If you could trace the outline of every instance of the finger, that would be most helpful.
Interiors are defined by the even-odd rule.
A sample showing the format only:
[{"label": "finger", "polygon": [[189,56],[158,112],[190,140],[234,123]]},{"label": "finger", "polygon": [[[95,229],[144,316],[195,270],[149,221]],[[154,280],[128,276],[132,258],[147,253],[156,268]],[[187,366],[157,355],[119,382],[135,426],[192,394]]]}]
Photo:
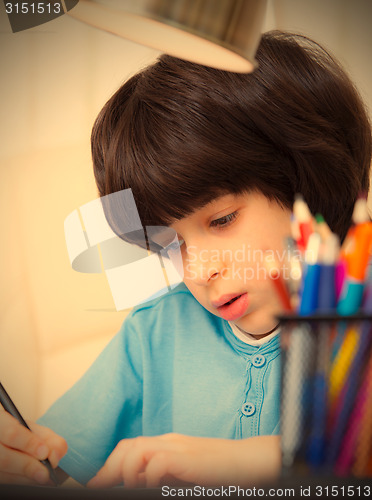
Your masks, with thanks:
[{"label": "finger", "polygon": [[154,455],[149,461],[146,468],[145,473],[146,487],[151,488],[159,487],[162,483],[162,479],[167,476],[172,475],[170,471],[170,466],[173,454],[169,452],[167,453],[161,452]]},{"label": "finger", "polygon": [[48,484],[50,479],[48,469],[36,459],[20,451],[8,448],[1,444],[0,447],[0,467],[1,473],[6,473],[24,476],[29,479],[40,484]]},{"label": "finger", "polygon": [[47,427],[41,426],[34,423],[30,423],[30,427],[32,431],[40,437],[46,444],[50,451],[48,458],[51,463],[52,467],[56,467],[63,456],[67,453],[68,447],[66,440]]},{"label": "finger", "polygon": [[36,434],[32,432],[17,421],[15,418],[5,411],[0,411],[0,442],[7,447],[24,452],[40,460],[46,459],[49,453],[49,449],[43,440]]},{"label": "finger", "polygon": [[34,481],[24,476],[19,475],[15,474],[7,473],[0,472],[0,484],[7,484],[28,485],[34,485],[39,484]]},{"label": "finger", "polygon": [[97,488],[105,488],[121,484],[123,480],[122,475],[122,466],[124,458],[133,444],[133,439],[127,439],[119,442],[119,443],[110,455],[103,466],[98,472],[87,484],[88,487]]},{"label": "finger", "polygon": [[143,486],[145,477],[144,472],[147,466],[147,464],[154,454],[158,454],[164,451],[168,450],[174,446],[173,440],[169,439],[168,435],[160,435],[162,436],[144,437],[139,437],[133,440],[132,446],[128,449],[123,461],[122,470],[122,475],[124,482],[124,486],[128,488],[133,488]]},{"label": "finger", "polygon": [[138,445],[133,444],[126,454],[123,459],[122,468],[122,476],[125,488],[133,488],[140,487],[145,485],[145,479],[144,474],[146,462],[142,448],[141,450]]},{"label": "finger", "polygon": [[167,484],[186,486],[194,483],[196,478],[195,473],[189,465],[189,461],[185,457],[184,453],[177,451],[164,451],[154,455],[149,461],[145,469],[146,486],[152,488]]},{"label": "finger", "polygon": [[[0,485],[4,484],[23,485],[27,485],[40,486],[40,483],[38,483],[24,476],[8,473],[0,473]],[[51,481],[44,483],[43,482],[43,486],[53,486],[54,488],[55,484]]]},{"label": "finger", "polygon": [[144,488],[146,487],[146,483],[145,472],[140,472],[138,475],[138,481],[137,488]]}]

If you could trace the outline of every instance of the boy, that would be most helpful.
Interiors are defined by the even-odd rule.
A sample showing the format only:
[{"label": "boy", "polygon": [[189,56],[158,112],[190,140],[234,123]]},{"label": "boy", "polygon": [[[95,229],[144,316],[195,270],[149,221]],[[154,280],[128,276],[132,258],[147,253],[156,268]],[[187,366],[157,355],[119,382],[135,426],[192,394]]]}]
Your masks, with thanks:
[{"label": "boy", "polygon": [[[282,255],[284,238],[290,234],[290,215],[295,193],[301,192],[313,213],[322,212],[332,230],[344,239],[358,193],[368,191],[371,154],[371,127],[359,96],[347,76],[329,54],[308,39],[277,32],[264,34],[257,53],[258,69],[251,75],[234,74],[189,63],[167,56],[127,81],[103,108],[92,130],[92,151],[95,174],[100,196],[131,188],[143,226],[168,225],[179,234],[184,266],[184,285],[150,303],[136,308],[128,317],[121,330],[82,379],[40,419],[45,427],[34,427],[40,439],[15,425],[9,416],[1,415],[1,451],[4,457],[3,481],[19,480],[20,476],[43,482],[48,478],[35,458],[49,457],[54,466],[66,450],[65,436],[69,449],[60,466],[79,481],[94,486],[157,484],[170,478],[200,484],[246,484],[275,476],[280,466],[279,437],[280,349],[276,315],[281,309],[274,291],[262,268],[265,251]],[[120,233],[120,222],[108,215],[110,224]],[[47,448],[36,451],[44,437]]]}]

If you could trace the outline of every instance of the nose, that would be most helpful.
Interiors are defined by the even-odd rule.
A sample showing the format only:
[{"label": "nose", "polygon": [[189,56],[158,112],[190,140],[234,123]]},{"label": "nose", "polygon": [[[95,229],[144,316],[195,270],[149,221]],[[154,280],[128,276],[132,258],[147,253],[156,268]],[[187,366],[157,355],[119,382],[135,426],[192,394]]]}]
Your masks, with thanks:
[{"label": "nose", "polygon": [[208,285],[212,280],[217,279],[223,274],[224,266],[222,259],[217,250],[213,250],[206,248],[201,248],[194,245],[187,246],[187,252],[185,262],[184,274],[187,279],[192,280],[195,284],[202,285]]}]

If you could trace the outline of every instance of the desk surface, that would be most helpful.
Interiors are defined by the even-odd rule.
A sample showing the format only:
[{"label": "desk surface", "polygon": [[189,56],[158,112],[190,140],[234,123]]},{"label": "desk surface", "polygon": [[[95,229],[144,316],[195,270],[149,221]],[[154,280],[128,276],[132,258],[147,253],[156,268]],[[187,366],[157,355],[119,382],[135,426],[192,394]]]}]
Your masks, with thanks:
[{"label": "desk surface", "polygon": [[13,485],[0,485],[0,498],[6,500],[16,499],[23,500],[67,500],[90,499],[94,500],[127,499],[157,499],[169,497],[208,498],[222,497],[233,498],[312,498],[372,498],[372,478],[357,479],[353,478],[317,477],[291,476],[293,477],[281,478],[277,482],[248,487],[241,487],[240,493],[237,489],[218,486],[211,487],[191,486],[187,487],[169,486],[164,487],[164,492],[161,488],[151,489],[125,489],[120,487],[102,490],[95,490],[81,487],[77,488],[58,487],[60,488]]}]

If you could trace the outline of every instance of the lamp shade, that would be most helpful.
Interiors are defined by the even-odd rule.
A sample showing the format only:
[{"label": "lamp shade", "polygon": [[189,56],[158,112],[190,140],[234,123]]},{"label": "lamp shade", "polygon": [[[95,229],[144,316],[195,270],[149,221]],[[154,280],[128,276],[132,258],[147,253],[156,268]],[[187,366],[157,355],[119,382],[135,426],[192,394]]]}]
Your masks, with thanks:
[{"label": "lamp shade", "polygon": [[255,66],[255,53],[259,42],[266,9],[266,0],[80,0],[76,6],[67,12],[69,16],[102,30],[183,59],[221,69],[237,72],[251,72]]}]

